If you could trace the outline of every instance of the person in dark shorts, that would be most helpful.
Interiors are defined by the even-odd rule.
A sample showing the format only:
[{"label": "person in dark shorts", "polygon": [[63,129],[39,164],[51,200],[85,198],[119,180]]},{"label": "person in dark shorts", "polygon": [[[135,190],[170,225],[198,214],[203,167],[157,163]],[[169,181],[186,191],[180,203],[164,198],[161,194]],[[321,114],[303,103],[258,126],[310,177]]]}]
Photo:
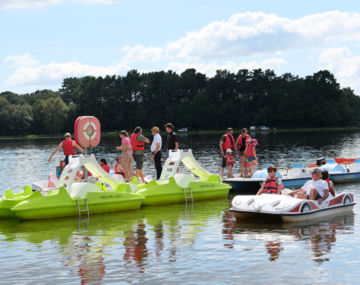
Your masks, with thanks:
[{"label": "person in dark shorts", "polygon": [[144,144],[145,143],[150,143],[150,140],[142,135],[142,128],[140,127],[136,127],[133,133],[130,138],[133,152],[133,158],[136,164],[136,175],[141,182],[141,179],[144,184],[145,182],[145,177],[143,171],[144,150],[145,149]]},{"label": "person in dark shorts", "polygon": [[248,134],[248,130],[245,128],[244,127],[241,131],[241,133],[238,137],[235,143],[235,147],[236,153],[240,158],[240,165],[241,177],[245,177],[244,172],[246,161],[245,151],[246,147],[246,140],[250,140],[251,138]]},{"label": "person in dark shorts", "polygon": [[151,145],[151,149],[152,157],[154,161],[156,171],[157,175],[157,179],[160,179],[161,173],[162,172],[161,155],[162,139],[159,133],[160,131],[158,127],[156,126],[155,126],[151,129],[153,137],[153,141]]},{"label": "person in dark shorts", "polygon": [[[225,155],[227,150],[229,149],[232,151],[234,151],[235,141],[233,135],[233,129],[229,127],[227,130],[227,133],[222,136],[220,140],[219,146],[221,151],[222,157],[221,173],[221,177],[223,177],[225,166],[226,168],[226,160]],[[228,173],[228,176],[232,176],[231,173]]]},{"label": "person in dark shorts", "polygon": [[177,134],[173,131],[174,127],[172,123],[168,123],[164,126],[167,133],[168,133],[166,142],[165,147],[166,149],[165,154],[165,158],[166,160],[169,156],[169,150],[176,151],[178,150],[178,139]]},{"label": "person in dark shorts", "polygon": [[67,132],[64,136],[64,140],[60,142],[56,149],[53,152],[48,160],[49,164],[56,152],[62,148],[65,156],[64,160],[66,165],[69,163],[69,156],[72,155],[76,155],[76,150],[77,148],[80,152],[84,152],[84,151],[75,141],[71,139],[71,134]]}]

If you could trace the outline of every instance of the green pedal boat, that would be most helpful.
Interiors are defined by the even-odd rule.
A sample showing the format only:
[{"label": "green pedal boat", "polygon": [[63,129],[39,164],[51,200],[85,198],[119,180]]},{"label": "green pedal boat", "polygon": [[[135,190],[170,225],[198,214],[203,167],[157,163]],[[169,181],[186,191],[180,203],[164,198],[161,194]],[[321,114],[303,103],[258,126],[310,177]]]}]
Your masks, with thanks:
[{"label": "green pedal boat", "polygon": [[[29,186],[25,187],[24,192],[13,195],[9,189],[0,201],[0,211],[1,217],[17,217],[23,219],[40,219],[79,215],[85,215],[139,209],[144,199],[142,195],[132,192],[131,185],[116,180],[103,170],[98,164],[93,154],[90,158],[81,156],[76,160],[72,161],[64,170],[59,180],[56,190],[44,191],[37,191],[33,192]],[[99,182],[93,183],[75,181],[76,175],[83,167],[90,171]]]},{"label": "green pedal boat", "polygon": [[[151,181],[147,184],[143,184],[137,185],[138,189],[135,193],[142,194],[145,198],[142,205],[160,205],[187,202],[191,202],[201,200],[221,198],[227,196],[231,187],[227,184],[223,183],[219,175],[214,175],[202,167],[195,159],[191,150],[185,151],[179,150],[176,152],[170,152],[170,156],[166,161],[159,181]],[[190,173],[186,174],[181,173],[177,173],[180,165],[180,161]]]}]

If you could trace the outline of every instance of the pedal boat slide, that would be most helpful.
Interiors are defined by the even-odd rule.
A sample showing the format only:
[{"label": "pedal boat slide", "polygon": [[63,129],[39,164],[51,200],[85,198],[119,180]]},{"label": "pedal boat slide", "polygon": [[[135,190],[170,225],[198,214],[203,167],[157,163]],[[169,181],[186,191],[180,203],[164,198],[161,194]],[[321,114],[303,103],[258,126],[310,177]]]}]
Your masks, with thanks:
[{"label": "pedal boat slide", "polygon": [[[157,181],[152,180],[147,184],[138,185],[138,190],[135,192],[142,195],[146,198],[143,202],[143,206],[152,205],[161,205],[212,199],[222,198],[227,197],[231,186],[222,182],[220,176],[211,173],[202,167],[195,159],[190,148],[188,151],[179,150],[175,152],[170,151],[169,157],[164,164],[162,173],[160,179]],[[181,162],[190,173],[177,173]]]},{"label": "pedal boat slide", "polygon": [[[70,159],[70,163],[65,167],[59,179],[57,187],[53,190],[45,189],[33,192],[30,186],[25,186],[23,193],[13,194],[10,189],[6,191],[5,195],[0,201],[0,218],[13,217],[24,219],[38,219],[80,215],[85,214],[87,215],[92,214],[139,209],[145,196],[132,192],[131,185],[118,181],[103,170],[97,162],[94,156],[87,157],[81,156]],[[95,183],[85,182],[75,182],[76,173],[81,170],[82,166],[91,172],[94,178],[99,181]]]}]

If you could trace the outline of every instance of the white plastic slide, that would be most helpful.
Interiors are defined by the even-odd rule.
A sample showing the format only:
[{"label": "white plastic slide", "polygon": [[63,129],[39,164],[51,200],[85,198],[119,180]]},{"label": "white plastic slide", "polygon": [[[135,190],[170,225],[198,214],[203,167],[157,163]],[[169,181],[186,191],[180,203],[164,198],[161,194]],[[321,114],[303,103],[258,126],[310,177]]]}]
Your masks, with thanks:
[{"label": "white plastic slide", "polygon": [[161,175],[160,180],[166,180],[170,177],[174,177],[181,161],[187,169],[203,180],[207,180],[212,173],[204,168],[198,163],[194,157],[191,148],[187,151],[179,150],[175,152],[170,150],[169,157],[166,161],[163,167],[163,170]]},{"label": "white plastic slide", "polygon": [[69,163],[64,169],[59,179],[57,187],[63,186],[67,189],[71,189],[70,188],[75,179],[76,175],[78,171],[82,171],[81,167],[83,166],[92,173],[93,177],[97,178],[100,181],[109,185],[114,189],[118,188],[119,183],[116,179],[112,177],[105,171],[101,167],[98,163],[93,153],[90,157],[84,157],[82,154],[78,157],[72,157],[69,159]]}]

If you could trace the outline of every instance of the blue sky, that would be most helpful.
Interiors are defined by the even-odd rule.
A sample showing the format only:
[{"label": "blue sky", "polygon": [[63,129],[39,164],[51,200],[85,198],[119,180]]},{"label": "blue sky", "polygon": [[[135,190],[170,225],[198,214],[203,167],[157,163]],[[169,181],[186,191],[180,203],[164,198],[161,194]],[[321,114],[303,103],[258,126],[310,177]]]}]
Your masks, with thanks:
[{"label": "blue sky", "polygon": [[334,73],[342,87],[350,87],[360,96],[360,1],[229,1],[199,0],[195,1],[127,0],[0,0],[0,7],[0,92],[7,91],[25,93],[47,88],[58,91],[64,78],[74,76],[78,77],[88,75],[101,76],[117,74],[124,75],[129,69],[136,69],[142,72],[161,70],[172,70],[180,73],[187,68],[193,67],[211,77],[217,69],[227,69],[234,72],[241,68],[273,68],[278,75],[287,72],[302,76],[308,75],[325,68]]}]

